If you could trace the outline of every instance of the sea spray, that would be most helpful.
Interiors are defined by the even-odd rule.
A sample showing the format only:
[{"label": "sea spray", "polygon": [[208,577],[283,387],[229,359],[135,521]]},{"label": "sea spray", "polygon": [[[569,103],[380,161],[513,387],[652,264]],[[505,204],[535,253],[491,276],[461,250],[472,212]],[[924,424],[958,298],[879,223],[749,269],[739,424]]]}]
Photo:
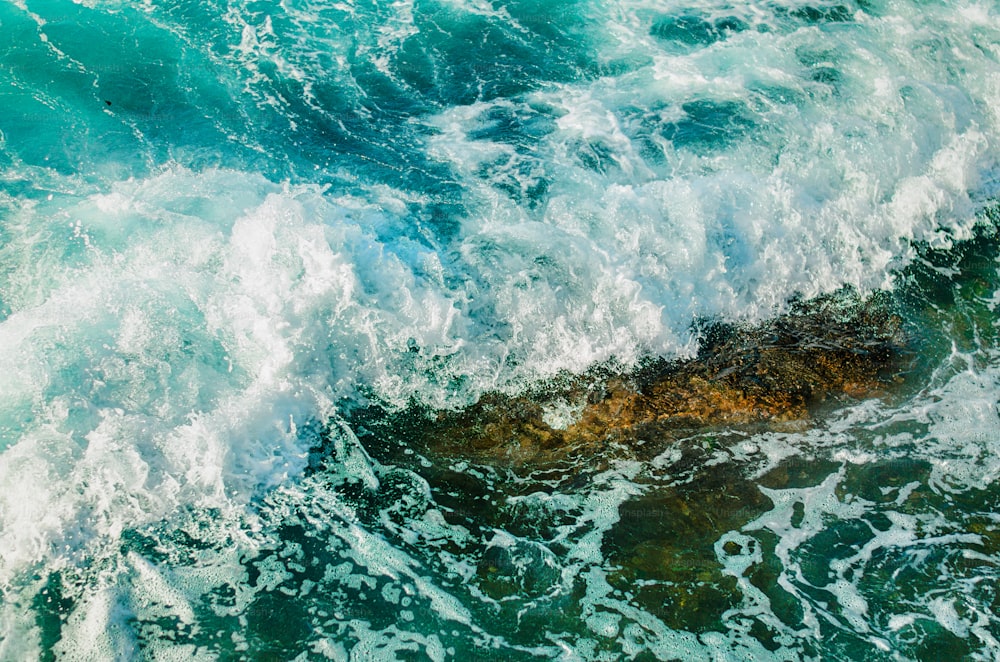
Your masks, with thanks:
[{"label": "sea spray", "polygon": [[[977,266],[950,260],[981,244],[974,229],[998,192],[999,22],[989,3],[771,2],[736,8],[715,2],[291,3],[218,2],[116,3],[24,0],[0,6],[0,524],[0,658],[109,657],[473,656],[614,658],[646,652],[660,658],[879,656],[920,657],[931,650],[987,659],[997,651],[995,496],[995,247],[976,252]],[[927,342],[904,396],[854,403],[799,430],[705,430],[660,443],[656,457],[598,453],[551,473],[520,475],[466,458],[428,457],[409,444],[405,428],[380,435],[366,408],[455,410],[492,391],[515,397],[561,375],[697,354],[700,320],[755,324],[841,288],[898,292],[908,265],[925,265],[903,325]],[[575,408],[569,401],[545,419],[567,426]],[[707,504],[686,516],[683,503]]]}]

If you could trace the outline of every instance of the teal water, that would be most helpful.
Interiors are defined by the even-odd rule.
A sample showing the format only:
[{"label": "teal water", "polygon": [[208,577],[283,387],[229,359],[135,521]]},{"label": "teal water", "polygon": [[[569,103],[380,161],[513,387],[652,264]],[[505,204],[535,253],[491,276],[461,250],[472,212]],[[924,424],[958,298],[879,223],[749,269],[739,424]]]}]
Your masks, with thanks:
[{"label": "teal water", "polygon": [[[17,0],[0,7],[0,660],[255,659],[994,659],[1000,655],[1000,455],[997,196],[1000,191],[1000,7],[990,1],[701,2],[326,2]],[[405,407],[456,409],[491,391],[520,393],[558,375],[696,352],[698,320],[758,321],[779,313],[788,302],[844,290],[889,295],[918,351],[899,388],[882,399],[847,404],[798,430],[722,429],[606,451],[556,467],[512,467],[430,455],[414,446]]]}]

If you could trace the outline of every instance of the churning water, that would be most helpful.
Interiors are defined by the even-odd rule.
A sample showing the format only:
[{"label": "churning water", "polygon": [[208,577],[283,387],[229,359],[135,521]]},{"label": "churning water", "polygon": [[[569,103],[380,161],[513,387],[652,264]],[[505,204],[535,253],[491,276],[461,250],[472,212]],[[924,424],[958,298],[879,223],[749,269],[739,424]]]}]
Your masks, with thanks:
[{"label": "churning water", "polygon": [[[988,659],[1000,657],[1000,283],[995,201],[1000,189],[1000,9],[994,0],[756,0],[749,2],[646,0],[283,0],[10,0],[0,4],[0,659],[358,659],[921,659],[934,655]],[[780,312],[791,296],[811,297],[845,288],[892,293],[921,349],[905,387],[881,400],[859,401],[797,430],[715,430],[679,440],[650,440],[651,455],[620,449],[543,472],[427,455],[407,445],[406,430],[374,422],[366,411],[462,407],[489,391],[516,393],[554,376],[611,363],[627,370],[645,357],[689,356],[697,347],[696,320],[757,321]]]}]

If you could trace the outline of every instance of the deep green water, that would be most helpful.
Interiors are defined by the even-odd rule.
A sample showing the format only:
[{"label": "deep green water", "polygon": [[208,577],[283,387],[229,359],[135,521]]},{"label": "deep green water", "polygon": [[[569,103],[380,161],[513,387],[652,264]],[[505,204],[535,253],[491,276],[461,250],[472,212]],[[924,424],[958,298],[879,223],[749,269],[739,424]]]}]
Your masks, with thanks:
[{"label": "deep green water", "polygon": [[[124,2],[21,0],[0,4],[0,660],[463,660],[996,659],[1000,654],[1000,326],[1000,213],[1000,7],[989,1],[559,2]],[[420,444],[421,411],[461,408],[485,393],[536,391],[556,376],[693,354],[700,321],[756,322],[777,314],[794,298],[880,292],[902,321],[911,349],[896,385],[880,399],[839,403],[804,426],[708,429],[535,466],[432,453]],[[573,419],[574,402],[547,411],[548,421]]]}]

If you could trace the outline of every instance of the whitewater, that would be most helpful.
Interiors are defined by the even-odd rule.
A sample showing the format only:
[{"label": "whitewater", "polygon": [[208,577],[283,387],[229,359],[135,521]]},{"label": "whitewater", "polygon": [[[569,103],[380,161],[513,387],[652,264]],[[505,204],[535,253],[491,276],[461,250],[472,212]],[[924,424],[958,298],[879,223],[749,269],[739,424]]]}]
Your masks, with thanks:
[{"label": "whitewater", "polygon": [[[1000,657],[1000,252],[1000,7],[992,0],[757,1],[579,0],[222,1],[14,0],[0,4],[0,660],[459,659],[927,659],[930,654],[988,660]],[[520,394],[596,366],[627,372],[649,358],[684,358],[697,353],[701,320],[756,323],[784,312],[791,302],[845,291],[896,295],[908,331],[923,343],[905,387],[882,399],[855,401],[799,428],[714,430],[659,443],[651,458],[619,447],[553,474],[428,455],[370,412],[459,410],[488,393]],[[698,502],[708,490],[732,495],[731,505],[689,530],[664,503]]]}]

